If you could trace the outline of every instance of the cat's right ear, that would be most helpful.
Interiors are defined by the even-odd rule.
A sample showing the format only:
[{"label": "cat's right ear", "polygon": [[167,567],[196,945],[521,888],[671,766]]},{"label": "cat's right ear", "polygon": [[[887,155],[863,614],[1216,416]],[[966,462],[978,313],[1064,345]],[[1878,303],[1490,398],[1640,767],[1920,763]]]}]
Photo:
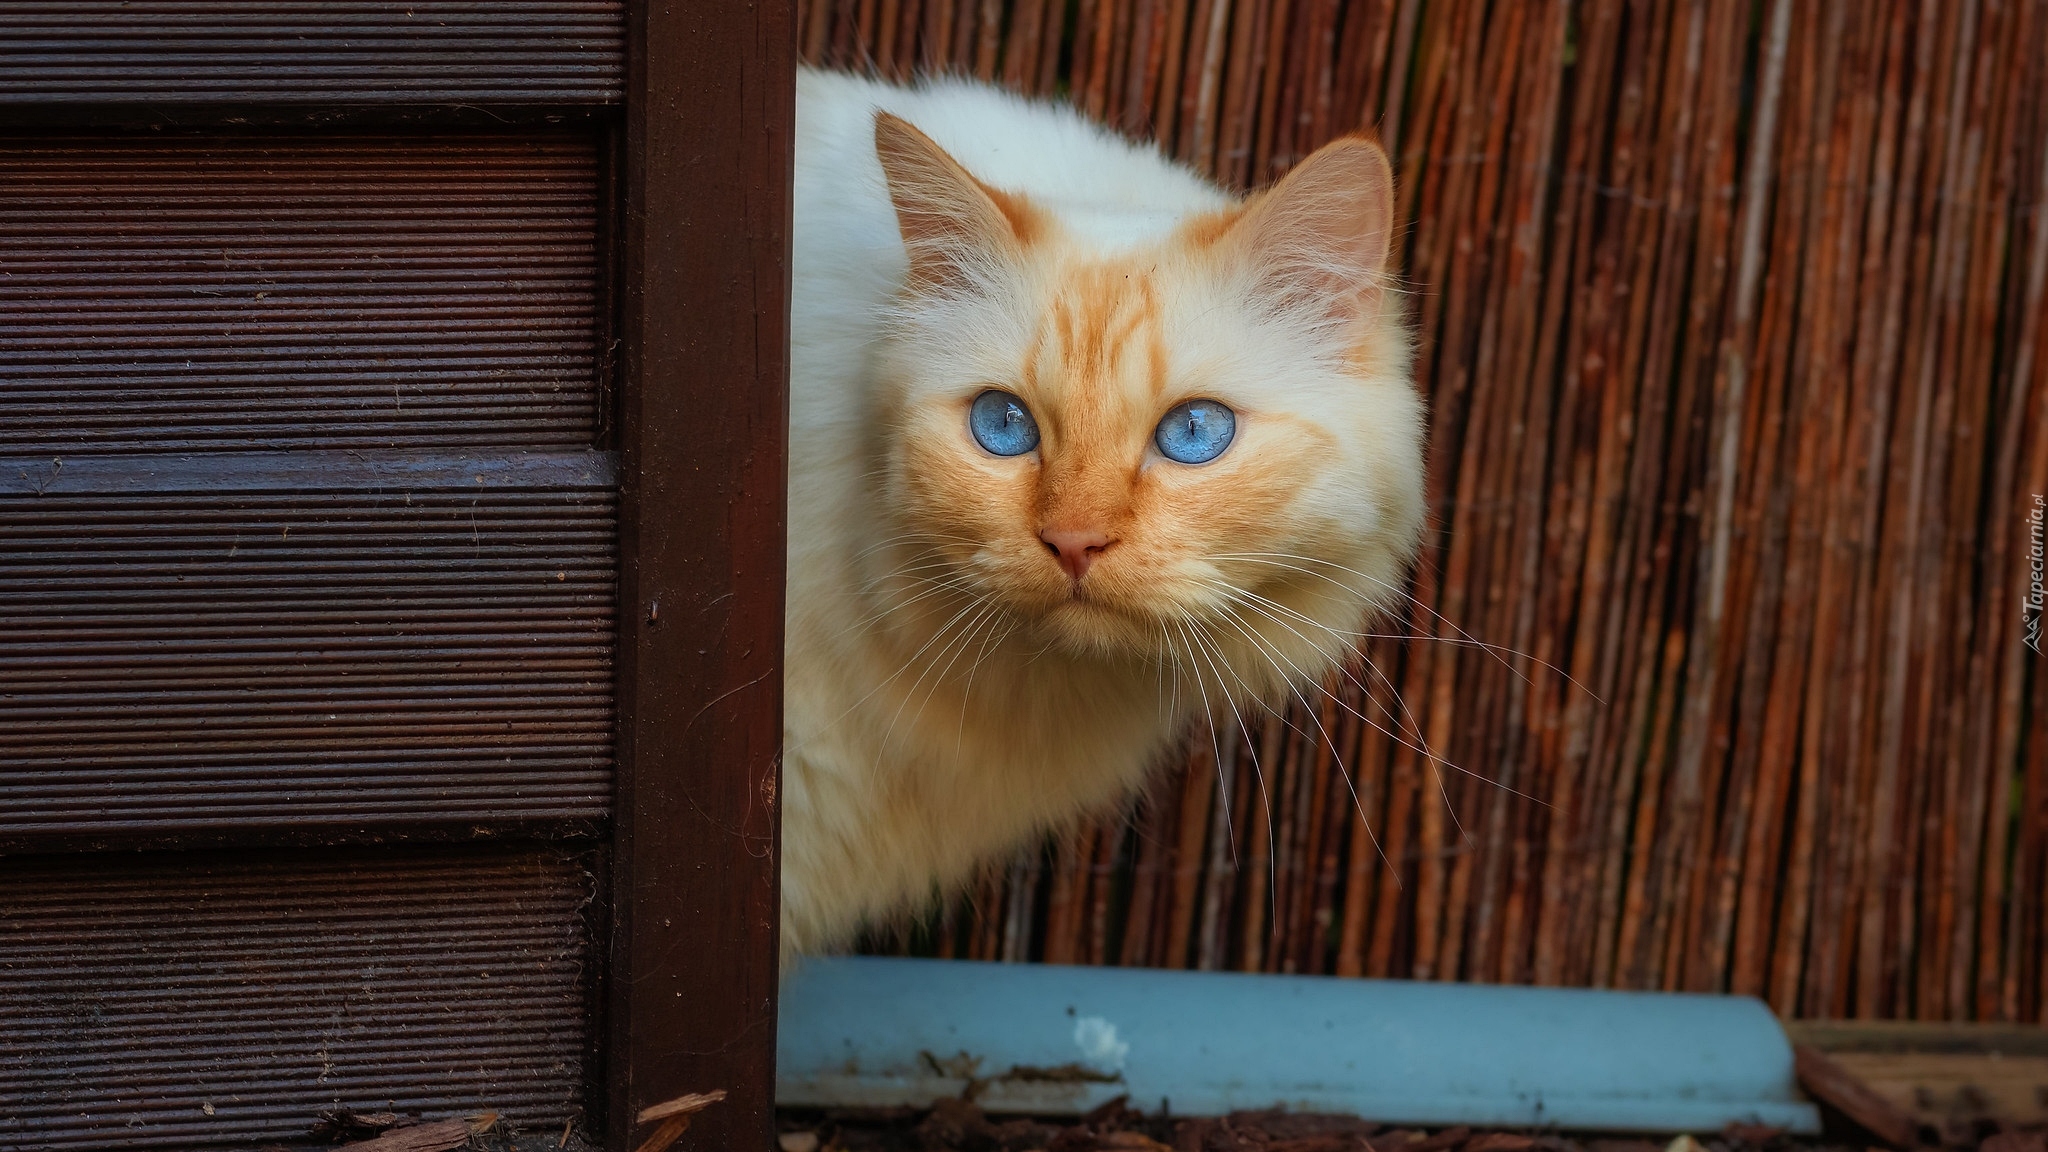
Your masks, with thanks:
[{"label": "cat's right ear", "polygon": [[1386,282],[1394,229],[1394,175],[1388,158],[1378,144],[1356,135],[1331,141],[1299,163],[1273,187],[1252,197],[1227,234],[1235,252],[1255,270],[1268,299],[1305,315],[1350,325],[1376,313]]},{"label": "cat's right ear", "polygon": [[1024,199],[983,185],[923,132],[897,116],[878,110],[875,120],[875,142],[910,263],[911,286],[944,291],[969,289],[989,279],[989,274],[1017,255],[1039,226],[1039,215]]}]

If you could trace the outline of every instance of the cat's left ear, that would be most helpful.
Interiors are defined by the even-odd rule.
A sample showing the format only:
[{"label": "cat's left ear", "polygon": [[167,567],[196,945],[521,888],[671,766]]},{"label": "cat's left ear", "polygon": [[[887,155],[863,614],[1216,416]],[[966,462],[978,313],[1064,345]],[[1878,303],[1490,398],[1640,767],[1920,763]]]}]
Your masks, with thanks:
[{"label": "cat's left ear", "polygon": [[1225,234],[1224,243],[1235,246],[1237,257],[1251,262],[1264,288],[1283,309],[1309,311],[1345,323],[1363,319],[1379,306],[1393,234],[1394,204],[1393,170],[1384,151],[1374,142],[1355,136],[1334,140],[1295,166],[1281,181],[1252,200]]},{"label": "cat's left ear", "polygon": [[911,284],[916,287],[969,288],[986,279],[985,274],[1014,257],[1038,225],[1035,212],[1023,199],[985,186],[918,128],[887,112],[876,113],[875,143],[911,265]]}]

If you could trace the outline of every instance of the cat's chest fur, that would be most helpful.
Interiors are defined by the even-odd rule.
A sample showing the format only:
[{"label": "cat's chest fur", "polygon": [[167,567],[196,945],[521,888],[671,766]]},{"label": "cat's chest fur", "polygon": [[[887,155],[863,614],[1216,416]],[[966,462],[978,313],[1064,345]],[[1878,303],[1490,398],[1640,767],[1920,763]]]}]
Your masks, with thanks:
[{"label": "cat's chest fur", "polygon": [[964,616],[948,627],[912,626],[888,643],[834,637],[827,626],[810,627],[791,645],[785,704],[784,921],[787,947],[804,952],[837,946],[855,923],[911,907],[968,878],[976,865],[1081,811],[1103,806],[1134,787],[1177,721],[1153,679],[1140,670],[1092,667],[996,641],[990,626],[969,630]]}]

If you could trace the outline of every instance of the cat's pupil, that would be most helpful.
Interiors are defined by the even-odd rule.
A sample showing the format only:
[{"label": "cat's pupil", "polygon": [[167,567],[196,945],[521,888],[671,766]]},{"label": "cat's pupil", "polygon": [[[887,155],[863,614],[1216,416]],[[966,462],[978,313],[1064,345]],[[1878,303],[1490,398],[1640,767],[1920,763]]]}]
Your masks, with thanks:
[{"label": "cat's pupil", "polygon": [[1234,438],[1235,415],[1227,406],[1212,400],[1191,400],[1175,406],[1162,419],[1155,434],[1155,443],[1163,456],[1178,463],[1189,464],[1207,463],[1221,455]]},{"label": "cat's pupil", "polygon": [[1030,451],[1038,446],[1039,436],[1035,421],[1021,399],[1012,394],[991,388],[977,395],[969,409],[969,430],[981,448],[997,456],[1018,456]]}]

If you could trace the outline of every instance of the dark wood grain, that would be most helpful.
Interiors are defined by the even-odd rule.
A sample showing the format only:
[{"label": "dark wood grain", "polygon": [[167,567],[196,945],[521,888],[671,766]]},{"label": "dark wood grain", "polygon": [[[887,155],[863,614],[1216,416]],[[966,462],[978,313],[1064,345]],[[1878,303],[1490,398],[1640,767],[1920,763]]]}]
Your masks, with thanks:
[{"label": "dark wood grain", "polygon": [[[12,5],[0,36],[0,119],[8,124],[0,360],[0,619],[28,621],[0,646],[1,850],[53,853],[1,863],[0,944],[21,943],[34,962],[0,967],[0,1117],[44,1116],[36,1139],[183,1145],[290,1137],[333,1100],[429,1111],[494,1108],[521,1126],[588,1123],[615,1149],[636,1144],[635,1110],[695,1090],[731,1093],[697,1120],[682,1148],[768,1147],[772,1139],[789,201],[794,45],[788,4],[347,0],[342,3],[54,0]],[[525,843],[250,853],[248,845],[412,836]],[[236,854],[107,858],[94,848],[240,845]],[[101,1027],[65,1064],[45,1057],[77,1036],[74,1006]],[[222,1068],[242,1076],[231,1102],[207,1095]],[[4,1027],[10,1005],[34,1011],[31,1031]],[[340,1081],[300,1056],[332,1050]],[[344,1007],[348,1034],[322,1047]],[[614,739],[627,769],[613,792]]]},{"label": "dark wood grain", "polygon": [[454,455],[318,452],[0,459],[0,615],[9,625],[0,653],[0,851],[459,835],[539,825],[588,835],[610,815],[616,531],[612,465],[606,453]]},{"label": "dark wood grain", "polygon": [[439,488],[474,493],[553,488],[587,493],[608,492],[616,486],[614,454],[593,451],[533,452],[500,449],[495,451],[442,452],[344,451],[225,453],[162,453],[106,456],[78,455],[0,456],[0,497],[135,496],[180,493],[285,493],[361,491],[401,493]]},{"label": "dark wood grain", "polygon": [[387,1110],[441,1119],[495,1109],[506,1124],[556,1134],[589,1100],[587,993],[599,948],[588,920],[599,881],[592,854],[535,847],[458,849],[66,856],[0,860],[0,1146],[15,1152],[109,1148],[207,1148],[302,1140],[323,1109]]},{"label": "dark wood grain", "polygon": [[698,1116],[679,1148],[735,1149],[771,1147],[777,950],[788,261],[795,43],[790,3],[648,2],[630,7],[624,234],[622,429],[621,765],[615,823],[615,921],[610,980],[608,1146],[632,1148],[638,1110],[685,1093],[726,1089],[729,1098]]},{"label": "dark wood grain", "polygon": [[510,103],[572,106],[617,103],[623,62],[622,0],[565,0],[511,4],[486,0],[258,0],[157,0],[142,6],[119,0],[14,0],[0,24],[0,50],[9,62],[0,72],[0,105],[27,107],[99,102],[202,104],[267,103]]},{"label": "dark wood grain", "polygon": [[599,148],[590,133],[551,132],[378,135],[328,132],[213,137],[102,135],[0,137],[0,453],[134,453],[308,449],[587,448],[597,437],[599,350],[611,337],[601,311]]}]

